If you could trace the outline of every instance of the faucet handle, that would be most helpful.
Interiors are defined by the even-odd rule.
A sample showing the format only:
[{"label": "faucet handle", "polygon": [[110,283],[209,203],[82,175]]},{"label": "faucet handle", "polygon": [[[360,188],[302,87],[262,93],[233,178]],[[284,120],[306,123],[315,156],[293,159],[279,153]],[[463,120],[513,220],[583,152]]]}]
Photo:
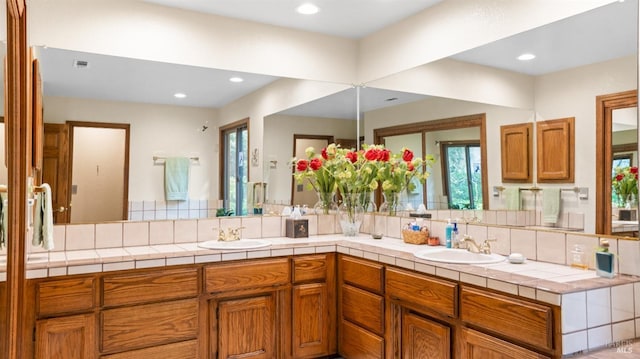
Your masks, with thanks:
[{"label": "faucet handle", "polygon": [[490,242],[495,242],[498,240],[494,238],[490,239],[488,239],[484,240],[480,246],[480,251],[483,253],[487,254],[491,254],[491,249]]}]

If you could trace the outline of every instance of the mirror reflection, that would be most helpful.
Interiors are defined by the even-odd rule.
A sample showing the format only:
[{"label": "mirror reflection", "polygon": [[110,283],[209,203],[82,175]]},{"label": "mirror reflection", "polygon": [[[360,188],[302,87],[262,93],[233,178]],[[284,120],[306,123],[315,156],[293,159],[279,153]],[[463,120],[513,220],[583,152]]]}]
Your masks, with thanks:
[{"label": "mirror reflection", "polygon": [[[366,143],[375,142],[374,130],[396,126],[480,114],[486,115],[486,171],[479,171],[488,178],[465,192],[464,200],[452,202],[453,195],[441,163],[434,166],[427,187],[414,195],[433,208],[504,208],[504,198],[491,190],[497,186],[519,186],[502,182],[500,175],[500,146],[499,129],[501,125],[576,116],[576,154],[593,153],[594,129],[593,101],[597,95],[636,88],[636,14],[637,0],[609,5],[541,28],[366,84],[361,90],[360,113],[360,128],[356,128],[355,88],[350,88],[299,106],[276,111],[264,118],[263,140],[259,148],[248,148],[238,153],[239,166],[249,171],[262,171],[262,180],[266,185],[266,202],[278,204],[297,203],[290,169],[287,165],[295,150],[294,135],[331,135],[334,139],[357,140],[359,132]],[[91,86],[79,89],[77,82],[56,88],[54,76],[69,77],[61,68],[77,71],[76,77],[95,85],[101,80],[95,77],[108,63],[102,64],[100,55],[73,52],[56,66],[46,58],[48,53],[69,51],[43,47],[37,54],[41,60],[45,94],[45,122],[61,124],[72,121],[130,124],[131,133],[127,215],[122,219],[143,220],[213,216],[217,208],[231,209],[230,198],[244,197],[243,204],[253,200],[249,183],[246,188],[221,190],[225,181],[233,182],[237,175],[221,176],[218,163],[222,141],[216,125],[217,111],[221,104],[196,104],[192,107],[179,106],[181,99],[171,98],[168,104],[151,104],[144,94],[158,87],[147,77],[136,78],[136,82],[147,84],[138,94],[127,93],[123,98],[103,97],[99,100],[82,97],[99,96]],[[569,193],[563,193],[562,205],[566,215],[579,214],[586,232],[594,232],[592,223],[595,217],[593,168],[588,157],[580,155],[575,158],[576,182],[564,186],[587,188],[591,197],[581,200]],[[190,166],[190,200],[185,204],[164,202],[164,164],[154,163],[155,157],[181,156],[199,158]],[[476,137],[433,130],[423,139],[424,152],[443,156],[444,144],[460,141],[467,156],[463,163],[475,174],[478,162],[474,154]],[[507,49],[536,50],[543,54],[552,53],[554,57],[538,56],[539,62],[521,63],[519,68],[511,68],[502,62],[515,58]],[[140,74],[148,73],[151,79],[181,66],[144,61]],[[173,78],[174,87],[165,90],[173,95],[181,86],[195,81],[188,71]],[[252,91],[281,80],[264,75]],[[254,203],[232,208],[235,215],[250,214]],[[598,29],[596,24],[617,24],[614,29]],[[89,59],[87,68],[78,69],[82,64],[73,61]],[[588,24],[588,30],[573,30],[584,23]],[[538,69],[538,63],[549,65],[546,69]],[[572,46],[557,41],[564,37]],[[254,165],[252,157],[255,152],[258,165]],[[540,208],[538,202],[526,208]],[[206,98],[220,98],[210,93]],[[613,21],[601,18],[615,16]],[[542,40],[534,34],[548,37]],[[108,91],[111,96],[120,92]]]}]

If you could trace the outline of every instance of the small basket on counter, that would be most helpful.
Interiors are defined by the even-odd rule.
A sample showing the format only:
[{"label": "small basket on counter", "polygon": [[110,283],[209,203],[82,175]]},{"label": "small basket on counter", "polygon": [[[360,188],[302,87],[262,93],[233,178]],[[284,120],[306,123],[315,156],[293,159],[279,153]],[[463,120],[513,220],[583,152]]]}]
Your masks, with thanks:
[{"label": "small basket on counter", "polygon": [[422,227],[418,230],[408,229],[402,229],[402,238],[405,243],[416,244],[424,244],[428,243],[429,235],[429,231],[427,227]]}]

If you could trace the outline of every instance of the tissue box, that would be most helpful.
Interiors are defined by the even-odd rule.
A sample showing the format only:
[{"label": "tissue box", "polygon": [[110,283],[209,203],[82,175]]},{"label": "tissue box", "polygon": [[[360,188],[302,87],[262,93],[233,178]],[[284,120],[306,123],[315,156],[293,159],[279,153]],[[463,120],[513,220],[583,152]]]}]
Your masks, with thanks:
[{"label": "tissue box", "polygon": [[622,221],[636,221],[637,219],[637,210],[635,209],[620,209],[618,219]]},{"label": "tissue box", "polygon": [[292,219],[288,218],[290,219],[286,219],[286,237],[291,238],[300,238],[309,236],[308,223],[308,219]]}]

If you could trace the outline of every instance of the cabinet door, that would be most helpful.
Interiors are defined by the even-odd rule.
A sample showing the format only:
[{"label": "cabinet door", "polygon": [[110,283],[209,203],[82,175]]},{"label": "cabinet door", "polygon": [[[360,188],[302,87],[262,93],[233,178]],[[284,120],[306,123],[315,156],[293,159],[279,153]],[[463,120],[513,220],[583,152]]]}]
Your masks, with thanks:
[{"label": "cabinet door", "polygon": [[36,338],[35,359],[92,359],[96,357],[96,319],[94,313],[56,318],[36,321]]},{"label": "cabinet door", "polygon": [[275,296],[271,294],[256,297],[225,300],[218,303],[218,358],[258,358],[271,359],[275,357],[276,339]]},{"label": "cabinet door", "polygon": [[316,283],[312,284],[300,285],[293,288],[293,353],[295,358],[325,355],[329,355],[330,327],[330,323],[331,319],[329,314],[333,312],[329,307],[330,305],[328,298],[327,285],[324,283]]},{"label": "cabinet door", "polygon": [[570,183],[574,182],[574,146],[575,118],[565,118],[561,119],[536,122],[537,134],[537,178],[538,182],[565,182]]},{"label": "cabinet door", "polygon": [[533,128],[532,123],[518,124],[501,126],[501,156],[502,182],[531,182],[532,176],[532,145],[531,136]]},{"label": "cabinet door", "polygon": [[467,328],[462,328],[461,332],[460,351],[462,359],[475,359],[479,358],[488,359],[533,359],[550,358],[548,357],[526,349],[511,343],[487,335]]},{"label": "cabinet door", "polygon": [[449,359],[451,353],[450,328],[422,317],[410,312],[405,311],[402,320],[402,348],[403,354],[402,358],[407,359]]}]

